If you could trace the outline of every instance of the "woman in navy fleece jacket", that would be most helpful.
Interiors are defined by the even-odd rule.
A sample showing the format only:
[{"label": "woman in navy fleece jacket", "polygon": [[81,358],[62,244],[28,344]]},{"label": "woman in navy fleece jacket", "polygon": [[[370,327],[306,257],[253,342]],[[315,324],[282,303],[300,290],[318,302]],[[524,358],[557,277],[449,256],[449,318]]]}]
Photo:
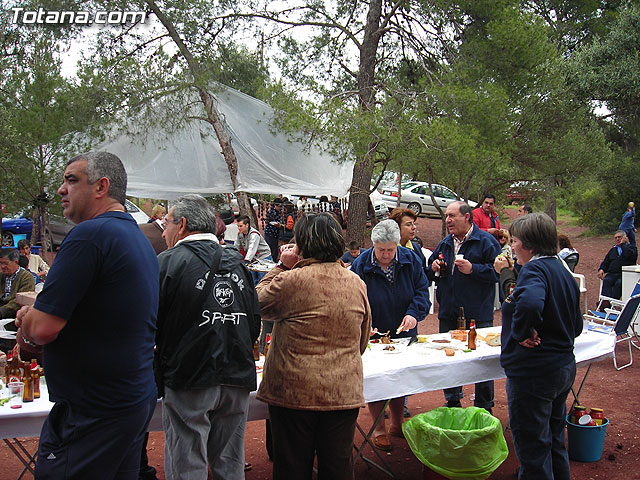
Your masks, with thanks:
[{"label": "woman in navy fleece jacket", "polygon": [[512,237],[512,247],[522,267],[513,291],[506,299],[502,308],[502,341],[501,364],[507,376],[507,393],[510,422],[516,453],[521,464],[519,479],[570,479],[568,455],[565,447],[564,424],[566,413],[566,399],[575,378],[576,369],[573,351],[574,338],[582,332],[583,324],[579,304],[579,291],[576,281],[557,256],[557,235],[555,223],[544,213],[526,215],[515,220],[509,230]]}]

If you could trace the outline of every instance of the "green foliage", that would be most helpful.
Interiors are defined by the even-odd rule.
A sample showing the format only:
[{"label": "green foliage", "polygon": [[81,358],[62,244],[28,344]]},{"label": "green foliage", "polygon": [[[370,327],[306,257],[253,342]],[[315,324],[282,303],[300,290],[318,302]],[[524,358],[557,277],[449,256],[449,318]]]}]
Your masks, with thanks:
[{"label": "green foliage", "polygon": [[12,210],[28,210],[44,195],[53,198],[61,180],[65,160],[84,145],[75,134],[83,130],[94,120],[91,107],[91,100],[83,96],[78,88],[60,75],[60,62],[57,58],[57,44],[51,33],[33,28],[25,35],[16,30],[16,55],[9,58],[5,57],[0,85],[3,94],[0,98],[0,117],[4,119],[0,124],[0,170],[3,174],[3,180],[0,184],[0,195]]},{"label": "green foliage", "polygon": [[640,6],[635,2],[629,2],[621,10],[617,20],[609,32],[595,40],[593,44],[580,50],[568,66],[569,75],[573,86],[579,95],[605,104],[613,113],[613,120],[624,132],[624,136],[619,143],[626,149],[637,149],[640,141]]}]

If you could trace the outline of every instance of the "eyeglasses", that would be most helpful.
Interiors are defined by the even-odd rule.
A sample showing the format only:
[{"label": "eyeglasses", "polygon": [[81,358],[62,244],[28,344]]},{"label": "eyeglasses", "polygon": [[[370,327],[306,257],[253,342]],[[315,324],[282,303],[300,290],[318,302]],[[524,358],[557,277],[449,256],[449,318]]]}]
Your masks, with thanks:
[{"label": "eyeglasses", "polygon": [[619,240],[617,239],[621,239],[624,237],[622,236],[617,235],[619,236],[614,236],[614,239]]}]

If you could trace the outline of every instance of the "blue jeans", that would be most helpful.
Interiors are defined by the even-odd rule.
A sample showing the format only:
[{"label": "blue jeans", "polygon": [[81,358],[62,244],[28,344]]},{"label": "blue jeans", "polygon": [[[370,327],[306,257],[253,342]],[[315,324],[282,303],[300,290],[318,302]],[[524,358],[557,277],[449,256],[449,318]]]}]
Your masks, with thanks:
[{"label": "blue jeans", "polygon": [[565,447],[565,434],[566,400],[576,374],[576,366],[573,362],[549,374],[525,377],[507,377],[506,389],[508,400],[509,419],[516,453],[521,465],[518,479],[553,480],[570,480],[570,472],[568,454]]},{"label": "blue jeans", "polygon": [[264,238],[266,242],[269,246],[271,251],[271,256],[274,262],[277,262],[279,258],[279,241],[277,236],[275,237],[269,236],[265,234]]},{"label": "blue jeans", "polygon": [[626,233],[629,240],[629,244],[632,246],[636,246],[636,239],[634,230],[633,228],[631,229],[625,230],[625,234]]}]

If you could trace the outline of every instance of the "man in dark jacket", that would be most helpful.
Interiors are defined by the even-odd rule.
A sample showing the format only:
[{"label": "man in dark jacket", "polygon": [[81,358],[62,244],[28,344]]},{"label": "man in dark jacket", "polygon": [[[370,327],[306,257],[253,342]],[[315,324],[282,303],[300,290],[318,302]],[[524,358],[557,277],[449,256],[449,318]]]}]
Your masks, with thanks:
[{"label": "man in dark jacket", "polygon": [[[478,328],[493,326],[493,307],[496,284],[498,277],[493,268],[493,262],[502,249],[494,236],[482,230],[473,223],[473,212],[466,202],[454,202],[446,208],[446,224],[450,234],[441,241],[429,259],[428,276],[437,282],[436,298],[439,304],[439,331],[444,332],[456,329],[460,306],[464,308],[467,330],[471,319],[475,319]],[[493,381],[476,383],[474,405],[491,411],[493,404]],[[454,387],[444,390],[447,406],[454,407],[461,407],[460,400],[463,396],[462,387]],[[440,264],[434,260],[438,259],[442,253],[447,271],[441,271]]]},{"label": "man in dark jacket", "polygon": [[249,401],[249,392],[256,389],[256,377],[252,346],[258,336],[260,325],[259,304],[250,273],[243,264],[242,256],[235,249],[222,249],[216,238],[216,216],[210,205],[200,195],[186,195],[176,200],[165,217],[166,227],[163,235],[169,249],[159,255],[160,273],[160,296],[157,327],[156,376],[159,389],[163,394],[163,426],[165,433],[165,473],[173,479],[194,475],[204,479],[207,475],[207,463],[216,478],[244,479],[244,433]]},{"label": "man in dark jacket", "polygon": [[35,284],[34,278],[28,270],[19,266],[19,251],[10,247],[0,250],[0,289],[0,318],[14,318],[20,307],[16,300],[16,293],[21,292],[34,291]]},{"label": "man in dark jacket", "polygon": [[630,245],[629,241],[624,231],[618,230],[614,235],[615,244],[608,252],[598,269],[598,278],[602,280],[602,289],[601,294],[616,299],[620,299],[622,295],[622,266],[631,265],[635,265],[637,258],[637,248]]}]

